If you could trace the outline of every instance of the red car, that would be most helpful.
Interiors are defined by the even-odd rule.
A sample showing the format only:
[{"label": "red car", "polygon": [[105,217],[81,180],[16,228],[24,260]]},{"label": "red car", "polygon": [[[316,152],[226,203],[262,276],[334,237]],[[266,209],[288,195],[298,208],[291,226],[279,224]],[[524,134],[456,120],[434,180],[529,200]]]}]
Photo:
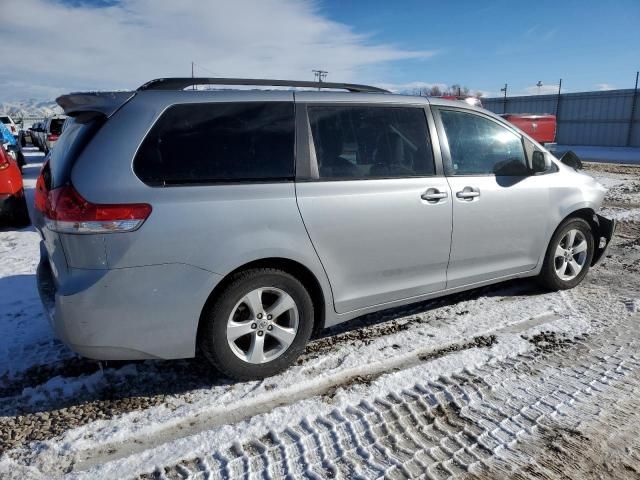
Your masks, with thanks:
[{"label": "red car", "polygon": [[556,130],[556,116],[549,114],[501,114],[502,117],[533,138],[533,139],[542,144],[555,142]]},{"label": "red car", "polygon": [[29,219],[22,178],[18,164],[1,145],[0,148],[0,222],[17,226],[21,226],[29,223]]}]

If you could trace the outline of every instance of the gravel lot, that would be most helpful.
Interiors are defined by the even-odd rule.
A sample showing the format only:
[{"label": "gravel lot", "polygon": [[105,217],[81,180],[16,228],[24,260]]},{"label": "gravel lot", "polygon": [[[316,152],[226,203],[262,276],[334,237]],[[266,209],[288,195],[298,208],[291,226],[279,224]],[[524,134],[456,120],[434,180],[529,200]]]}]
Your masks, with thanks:
[{"label": "gravel lot", "polygon": [[[559,293],[542,292],[532,281],[514,281],[363,317],[323,333],[289,372],[258,382],[234,383],[216,374],[202,360],[118,362],[102,364],[79,358],[53,338],[38,305],[33,274],[37,263],[37,234],[31,229],[0,232],[0,291],[11,292],[0,297],[0,319],[6,331],[0,342],[0,477],[45,478],[66,475],[82,478],[198,478],[273,477],[408,478],[427,474],[432,478],[640,478],[640,409],[640,339],[640,167],[587,163],[586,168],[609,188],[603,211],[620,219],[617,235],[606,259],[575,290]],[[37,166],[25,168],[26,186],[33,187]]]}]

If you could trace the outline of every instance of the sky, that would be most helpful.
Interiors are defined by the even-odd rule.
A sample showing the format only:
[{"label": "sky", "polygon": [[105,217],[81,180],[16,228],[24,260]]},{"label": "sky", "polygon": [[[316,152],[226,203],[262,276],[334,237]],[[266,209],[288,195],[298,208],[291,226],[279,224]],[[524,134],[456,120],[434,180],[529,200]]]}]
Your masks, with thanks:
[{"label": "sky", "polygon": [[501,95],[500,90],[507,82],[509,96],[554,92],[561,77],[564,92],[634,87],[635,73],[640,67],[640,0],[544,0],[440,1],[416,0],[230,0],[0,0],[0,101],[49,100],[68,91],[132,89],[155,77],[191,76],[191,61],[195,62],[195,76],[313,79],[312,69],[328,70],[327,81],[366,83],[409,92],[420,86],[462,84],[487,96]]}]

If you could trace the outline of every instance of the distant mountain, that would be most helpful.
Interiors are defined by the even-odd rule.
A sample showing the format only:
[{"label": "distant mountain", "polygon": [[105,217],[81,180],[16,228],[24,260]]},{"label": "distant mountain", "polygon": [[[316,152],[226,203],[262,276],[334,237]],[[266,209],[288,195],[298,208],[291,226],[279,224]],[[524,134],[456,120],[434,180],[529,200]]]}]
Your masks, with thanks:
[{"label": "distant mountain", "polygon": [[12,116],[14,120],[25,117],[47,117],[63,113],[61,108],[54,101],[44,101],[33,99],[28,99],[30,100],[0,103],[0,114],[6,113]]}]

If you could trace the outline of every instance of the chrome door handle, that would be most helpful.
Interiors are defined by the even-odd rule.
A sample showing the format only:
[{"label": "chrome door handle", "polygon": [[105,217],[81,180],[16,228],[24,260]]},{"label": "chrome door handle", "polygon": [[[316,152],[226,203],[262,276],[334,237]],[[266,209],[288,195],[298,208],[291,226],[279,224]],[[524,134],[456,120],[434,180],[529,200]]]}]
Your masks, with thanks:
[{"label": "chrome door handle", "polygon": [[477,189],[472,188],[474,187],[465,187],[463,190],[456,193],[456,197],[462,199],[468,200],[472,200],[472,199],[480,196],[480,191]]},{"label": "chrome door handle", "polygon": [[447,198],[448,196],[447,192],[441,192],[435,188],[430,188],[420,196],[422,199],[432,203],[436,203],[440,200]]}]

